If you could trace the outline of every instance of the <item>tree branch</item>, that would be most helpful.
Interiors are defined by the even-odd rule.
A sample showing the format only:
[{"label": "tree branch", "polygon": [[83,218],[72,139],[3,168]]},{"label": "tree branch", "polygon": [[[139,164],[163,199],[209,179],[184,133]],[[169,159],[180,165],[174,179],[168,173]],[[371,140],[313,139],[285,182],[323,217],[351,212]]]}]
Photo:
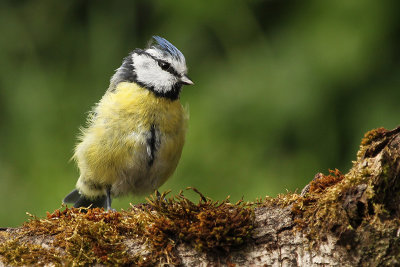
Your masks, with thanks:
[{"label": "tree branch", "polygon": [[199,203],[195,204],[180,194],[174,198],[164,199],[168,195],[153,196],[147,204],[133,206],[131,211],[107,212],[97,209],[88,210],[66,209],[49,214],[45,219],[34,218],[19,228],[0,228],[0,265],[26,265],[51,263],[65,265],[71,264],[160,265],[166,263],[187,266],[224,265],[233,266],[313,266],[317,265],[352,266],[363,266],[400,265],[400,193],[400,127],[390,131],[381,128],[368,132],[363,139],[352,169],[345,176],[337,170],[331,171],[329,175],[318,174],[300,194],[289,193],[251,203],[214,202],[200,194]]}]

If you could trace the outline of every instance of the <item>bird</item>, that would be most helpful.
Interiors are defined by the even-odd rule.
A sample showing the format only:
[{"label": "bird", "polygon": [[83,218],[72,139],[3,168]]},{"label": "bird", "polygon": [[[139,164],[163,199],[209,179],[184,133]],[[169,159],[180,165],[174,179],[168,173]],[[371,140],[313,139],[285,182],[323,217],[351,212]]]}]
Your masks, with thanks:
[{"label": "bird", "polygon": [[188,69],[184,55],[175,46],[165,39],[159,36],[153,36],[146,49],[135,49],[124,58],[121,65],[111,77],[109,86],[102,98],[89,113],[86,126],[82,128],[72,159],[76,161],[80,174],[74,190],[64,198],[63,203],[72,203],[75,208],[103,208],[107,210],[112,210],[111,206],[112,198],[131,194],[140,195],[156,191],[174,172],[180,159],[185,139],[188,117],[187,111],[180,102],[181,86],[194,84],[187,74]]}]

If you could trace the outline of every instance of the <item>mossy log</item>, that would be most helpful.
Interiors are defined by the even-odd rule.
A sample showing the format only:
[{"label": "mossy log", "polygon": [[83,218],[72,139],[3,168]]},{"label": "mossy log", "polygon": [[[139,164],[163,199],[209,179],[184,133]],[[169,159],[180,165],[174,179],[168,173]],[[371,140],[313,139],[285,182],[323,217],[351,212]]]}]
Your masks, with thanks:
[{"label": "mossy log", "polygon": [[368,132],[363,139],[352,168],[346,175],[336,170],[327,175],[318,173],[300,194],[290,193],[280,195],[275,198],[268,197],[253,203],[230,203],[228,199],[221,202],[214,202],[200,194],[200,201],[195,204],[182,195],[167,199],[152,196],[148,204],[133,206],[131,211],[105,212],[99,209],[83,210],[63,208],[41,219],[34,217],[20,228],[0,228],[0,266],[48,264],[61,265],[133,265],[149,266],[166,264],[188,266],[394,266],[400,266],[400,127],[390,131],[381,128]]}]

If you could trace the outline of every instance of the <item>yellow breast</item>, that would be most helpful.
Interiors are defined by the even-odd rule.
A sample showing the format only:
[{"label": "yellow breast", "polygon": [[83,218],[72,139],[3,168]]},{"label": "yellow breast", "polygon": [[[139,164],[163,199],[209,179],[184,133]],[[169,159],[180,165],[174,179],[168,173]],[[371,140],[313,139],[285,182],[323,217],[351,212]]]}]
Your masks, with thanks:
[{"label": "yellow breast", "polygon": [[[187,117],[182,106],[178,100],[172,101],[168,99],[155,96],[152,92],[133,83],[122,82],[118,85],[114,92],[107,92],[95,108],[93,114],[89,120],[89,126],[82,131],[81,142],[77,145],[74,157],[78,164],[81,174],[77,185],[80,190],[88,196],[98,194],[78,185],[89,182],[105,185],[111,184],[115,195],[124,194],[129,192],[140,193],[145,193],[158,187],[173,173],[179,160],[183,146],[186,129],[186,121]],[[148,154],[146,141],[152,126],[157,128],[159,145],[153,166],[148,166],[147,161]]]}]

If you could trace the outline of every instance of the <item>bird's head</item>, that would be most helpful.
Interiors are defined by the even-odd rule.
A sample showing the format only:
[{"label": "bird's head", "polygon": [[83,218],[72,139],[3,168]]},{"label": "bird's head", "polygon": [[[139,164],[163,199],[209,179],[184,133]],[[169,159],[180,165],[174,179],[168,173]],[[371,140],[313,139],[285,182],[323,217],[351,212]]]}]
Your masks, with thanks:
[{"label": "bird's head", "polygon": [[153,42],[151,42],[148,48],[144,50],[140,49],[136,49],[127,56],[112,78],[109,90],[114,90],[118,83],[123,82],[134,82],[147,89],[153,92],[158,96],[168,98],[172,100],[178,99],[182,85],[190,85],[194,84],[187,75],[187,69],[184,55],[173,45],[164,38],[157,36],[153,36]]}]

